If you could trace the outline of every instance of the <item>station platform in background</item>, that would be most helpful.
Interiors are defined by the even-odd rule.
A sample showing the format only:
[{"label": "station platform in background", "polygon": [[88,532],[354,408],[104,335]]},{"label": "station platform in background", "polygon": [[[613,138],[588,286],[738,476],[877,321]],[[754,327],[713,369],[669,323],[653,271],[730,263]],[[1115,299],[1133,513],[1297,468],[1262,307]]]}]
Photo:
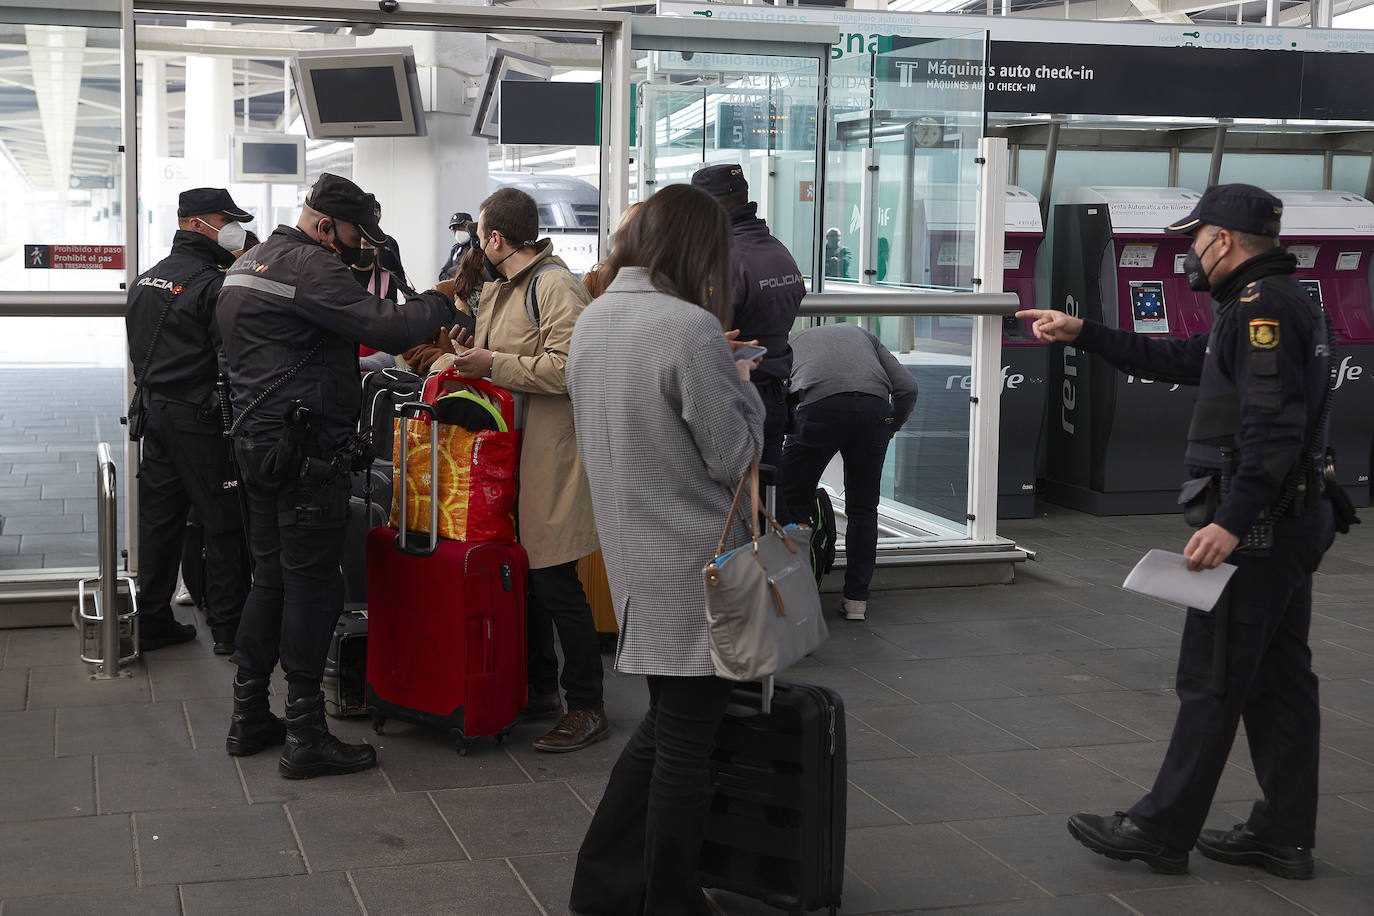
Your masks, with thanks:
[{"label": "station platform in background", "polygon": [[[971,914],[1074,914],[1232,912],[1340,916],[1367,912],[1374,897],[1374,523],[1338,539],[1317,578],[1311,650],[1322,682],[1323,736],[1317,880],[1293,883],[1192,855],[1190,875],[1169,877],[1093,855],[1070,838],[1063,823],[1071,812],[1124,810],[1147,788],[1162,756],[1176,707],[1172,684],[1183,611],[1119,589],[1128,568],[1149,547],[1181,549],[1189,533],[1177,517],[1096,518],[1052,507],[1048,516],[1003,524],[1003,533],[1039,553],[1039,562],[1019,564],[1014,585],[875,593],[864,625],[834,620],[831,640],[791,676],[836,687],[847,701],[850,765],[846,914],[951,910]],[[275,752],[237,760],[224,754],[232,668],[213,654],[203,625],[199,642],[151,653],[127,681],[90,682],[71,629],[0,630],[0,912],[3,916],[161,914],[563,914],[577,847],[615,758],[648,701],[641,677],[607,677],[607,709],[615,725],[612,739],[573,755],[543,755],[529,748],[538,727],[519,727],[504,746],[483,741],[461,758],[439,734],[395,724],[374,737],[365,719],[330,722],[338,734],[378,745],[380,766],[364,774],[291,783],[277,776]],[[1208,824],[1224,828],[1243,820],[1257,791],[1243,741],[1239,739]],[[716,902],[728,914],[774,913],[758,904],[721,894]]]}]

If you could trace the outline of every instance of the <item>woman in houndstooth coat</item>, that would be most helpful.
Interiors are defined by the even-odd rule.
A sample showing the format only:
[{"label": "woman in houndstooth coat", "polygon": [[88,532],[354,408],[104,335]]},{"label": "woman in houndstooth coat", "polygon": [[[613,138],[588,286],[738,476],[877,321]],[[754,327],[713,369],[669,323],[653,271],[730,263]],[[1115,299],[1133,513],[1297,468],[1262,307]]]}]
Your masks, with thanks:
[{"label": "woman in houndstooth coat", "polygon": [[[695,876],[710,793],[709,762],[732,683],[716,677],[709,654],[702,569],[715,554],[734,488],[762,445],[763,405],[748,378],[752,365],[734,362],[725,329],[730,327],[729,226],[724,212],[710,196],[688,185],[672,185],[651,196],[616,236],[610,287],[582,313],[574,333],[566,370],[579,448],[591,487],[593,506],[621,636],[615,665],[622,671],[647,675],[650,709],[622,753],[579,853],[570,906],[574,914],[705,914],[710,910]],[[742,518],[726,543],[732,548],[748,540]]]}]

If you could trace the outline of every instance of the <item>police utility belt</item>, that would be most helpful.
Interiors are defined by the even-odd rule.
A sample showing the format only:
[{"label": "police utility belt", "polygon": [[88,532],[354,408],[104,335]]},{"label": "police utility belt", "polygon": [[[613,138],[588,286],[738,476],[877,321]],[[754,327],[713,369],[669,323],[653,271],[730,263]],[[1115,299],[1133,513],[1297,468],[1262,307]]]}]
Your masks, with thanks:
[{"label": "police utility belt", "polygon": [[[291,402],[281,419],[281,430],[278,440],[268,447],[260,471],[268,481],[282,489],[278,504],[278,523],[311,529],[339,528],[347,523],[351,473],[369,468],[375,456],[370,425],[363,433],[353,433],[341,446],[323,455],[311,423],[311,412],[300,400]],[[231,439],[236,437],[245,420],[307,365],[322,348],[324,341],[322,336],[304,357],[277,377],[239,415],[224,434]]]},{"label": "police utility belt", "polygon": [[[1274,521],[1283,518],[1298,518],[1317,505],[1317,501],[1323,497],[1328,469],[1334,475],[1334,468],[1327,462],[1317,460],[1314,456],[1299,461],[1289,472],[1276,502],[1261,512],[1251,528],[1242,534],[1235,552],[1263,557],[1273,548]],[[1201,528],[1213,522],[1218,508],[1228,495],[1236,469],[1235,449],[1223,447],[1221,451],[1223,468],[1219,472],[1188,480],[1180,489],[1179,503],[1183,506],[1184,521],[1192,527]]]},{"label": "police utility belt", "polygon": [[285,413],[280,437],[268,450],[263,462],[262,473],[283,488],[278,501],[278,523],[308,529],[329,529],[342,527],[348,522],[351,474],[370,468],[375,455],[370,427],[362,433],[354,433],[340,446],[327,454],[322,454],[310,420],[310,409],[295,400]]}]

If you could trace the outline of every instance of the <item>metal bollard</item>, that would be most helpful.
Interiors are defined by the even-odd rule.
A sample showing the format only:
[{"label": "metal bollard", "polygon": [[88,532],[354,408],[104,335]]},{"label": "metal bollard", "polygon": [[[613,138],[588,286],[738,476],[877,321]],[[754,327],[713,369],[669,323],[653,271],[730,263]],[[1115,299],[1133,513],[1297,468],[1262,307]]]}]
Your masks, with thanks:
[{"label": "metal bollard", "polygon": [[[97,680],[131,677],[132,672],[120,668],[139,658],[139,634],[135,583],[131,577],[119,576],[117,474],[108,443],[97,445],[98,470],[97,491],[99,577],[79,580],[77,613],[82,661],[98,666],[91,679]],[[124,582],[129,590],[129,610],[123,614],[118,613],[118,584]],[[131,644],[130,654],[121,656],[121,638],[127,638]],[[87,591],[93,589],[93,610],[88,610]]]}]

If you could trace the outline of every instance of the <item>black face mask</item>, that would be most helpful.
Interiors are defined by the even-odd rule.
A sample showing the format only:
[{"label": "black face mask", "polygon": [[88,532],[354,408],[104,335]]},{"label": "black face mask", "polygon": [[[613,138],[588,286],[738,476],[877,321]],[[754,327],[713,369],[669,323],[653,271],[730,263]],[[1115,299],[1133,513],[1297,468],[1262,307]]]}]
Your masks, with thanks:
[{"label": "black face mask", "polygon": [[342,242],[335,227],[335,238],[333,242],[326,245],[336,251],[341,261],[346,265],[352,267],[358,267],[361,263],[364,249],[350,246]]},{"label": "black face mask", "polygon": [[357,249],[358,256],[355,262],[350,265],[353,269],[366,272],[371,271],[377,266],[378,261],[377,250],[373,248],[366,248],[362,249]]},{"label": "black face mask", "polygon": [[497,268],[517,252],[513,251],[497,262],[493,262],[488,256],[485,251],[485,246],[481,248],[484,268],[484,275],[488,282],[497,282],[503,279],[503,275],[499,272]]},{"label": "black face mask", "polygon": [[[1204,268],[1201,258],[1201,253],[1195,251],[1190,247],[1184,258],[1182,265],[1189,289],[1196,292],[1208,292],[1211,288],[1209,271]],[[1217,235],[1204,248],[1202,253],[1209,249],[1216,241],[1220,234]]]}]

